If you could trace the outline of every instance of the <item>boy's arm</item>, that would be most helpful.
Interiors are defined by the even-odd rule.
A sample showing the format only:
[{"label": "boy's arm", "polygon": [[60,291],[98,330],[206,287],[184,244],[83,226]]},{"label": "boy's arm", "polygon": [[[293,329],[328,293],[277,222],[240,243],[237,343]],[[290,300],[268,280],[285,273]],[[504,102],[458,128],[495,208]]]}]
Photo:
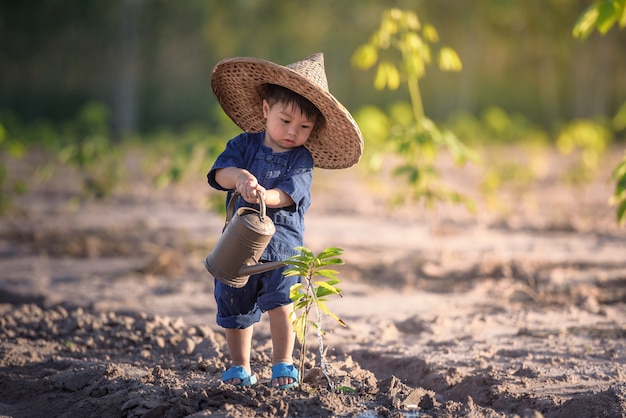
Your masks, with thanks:
[{"label": "boy's arm", "polygon": [[267,190],[262,186],[258,184],[258,179],[247,170],[234,167],[227,167],[215,170],[215,179],[219,185],[226,189],[233,189],[240,193],[243,198],[249,203],[258,203],[258,194],[265,194],[265,205],[270,208],[279,208],[293,205],[294,203],[289,195],[279,189],[271,189]]}]

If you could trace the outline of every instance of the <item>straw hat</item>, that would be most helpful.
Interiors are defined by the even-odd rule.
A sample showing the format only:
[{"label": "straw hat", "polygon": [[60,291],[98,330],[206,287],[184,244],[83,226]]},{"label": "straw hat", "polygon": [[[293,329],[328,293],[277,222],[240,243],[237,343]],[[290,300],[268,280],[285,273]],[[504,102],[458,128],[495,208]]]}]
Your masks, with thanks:
[{"label": "straw hat", "polygon": [[262,107],[263,84],[271,83],[285,87],[303,96],[316,106],[325,118],[314,130],[305,144],[311,153],[316,167],[331,169],[340,169],[350,167],[359,161],[363,148],[363,138],[359,128],[350,114],[329,92],[325,72],[323,55],[319,53],[298,62],[285,66],[256,58],[242,57],[226,59],[218,63],[212,71],[211,84],[214,92],[225,113],[244,131],[258,132],[265,129]]}]

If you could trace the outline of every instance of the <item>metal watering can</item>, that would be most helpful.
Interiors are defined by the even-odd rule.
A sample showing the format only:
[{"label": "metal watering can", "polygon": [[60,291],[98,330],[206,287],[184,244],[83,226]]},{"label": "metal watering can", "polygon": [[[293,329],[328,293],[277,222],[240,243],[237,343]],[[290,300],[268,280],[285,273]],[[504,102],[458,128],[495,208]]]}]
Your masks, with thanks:
[{"label": "metal watering can", "polygon": [[228,204],[225,226],[222,234],[215,247],[205,260],[205,265],[208,271],[218,280],[232,287],[241,288],[248,282],[249,276],[271,270],[286,265],[281,261],[275,261],[263,263],[258,262],[258,258],[264,251],[275,232],[274,222],[266,214],[266,208],[264,196],[259,198],[260,210],[248,207],[242,207],[233,215],[236,200],[240,193],[235,193]]}]

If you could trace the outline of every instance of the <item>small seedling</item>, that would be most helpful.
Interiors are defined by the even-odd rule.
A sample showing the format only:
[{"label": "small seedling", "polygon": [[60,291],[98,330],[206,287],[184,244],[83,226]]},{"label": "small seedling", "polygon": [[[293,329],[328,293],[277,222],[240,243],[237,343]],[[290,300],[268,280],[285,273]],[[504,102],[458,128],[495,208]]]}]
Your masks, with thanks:
[{"label": "small seedling", "polygon": [[[291,267],[284,271],[284,277],[297,276],[302,276],[302,282],[291,286],[290,297],[293,302],[292,323],[297,338],[300,344],[299,384],[302,385],[304,366],[306,355],[306,340],[308,325],[312,325],[316,329],[318,338],[321,369],[329,383],[330,389],[334,386],[328,375],[324,360],[323,331],[321,325],[322,313],[332,317],[345,327],[346,323],[336,315],[330,312],[324,303],[330,295],[341,295],[341,291],[336,285],[341,282],[336,277],[338,272],[327,267],[334,265],[341,265],[345,262],[338,257],[344,251],[339,248],[331,247],[324,250],[316,256],[307,247],[295,247],[299,254],[291,257],[285,261]],[[309,318],[312,308],[316,313],[314,321]],[[326,280],[313,281],[317,277],[325,277]]]}]

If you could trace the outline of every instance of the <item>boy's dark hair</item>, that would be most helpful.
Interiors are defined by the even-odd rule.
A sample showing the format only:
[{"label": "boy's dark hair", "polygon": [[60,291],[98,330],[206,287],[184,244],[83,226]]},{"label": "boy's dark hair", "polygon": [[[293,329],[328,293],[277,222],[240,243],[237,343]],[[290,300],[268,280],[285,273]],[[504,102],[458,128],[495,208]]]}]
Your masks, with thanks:
[{"label": "boy's dark hair", "polygon": [[323,117],[319,109],[308,100],[294,91],[278,85],[268,83],[263,85],[264,89],[264,97],[271,106],[277,103],[283,103],[286,105],[295,105],[300,108],[301,112],[307,117],[316,121],[316,127],[323,123]]}]

